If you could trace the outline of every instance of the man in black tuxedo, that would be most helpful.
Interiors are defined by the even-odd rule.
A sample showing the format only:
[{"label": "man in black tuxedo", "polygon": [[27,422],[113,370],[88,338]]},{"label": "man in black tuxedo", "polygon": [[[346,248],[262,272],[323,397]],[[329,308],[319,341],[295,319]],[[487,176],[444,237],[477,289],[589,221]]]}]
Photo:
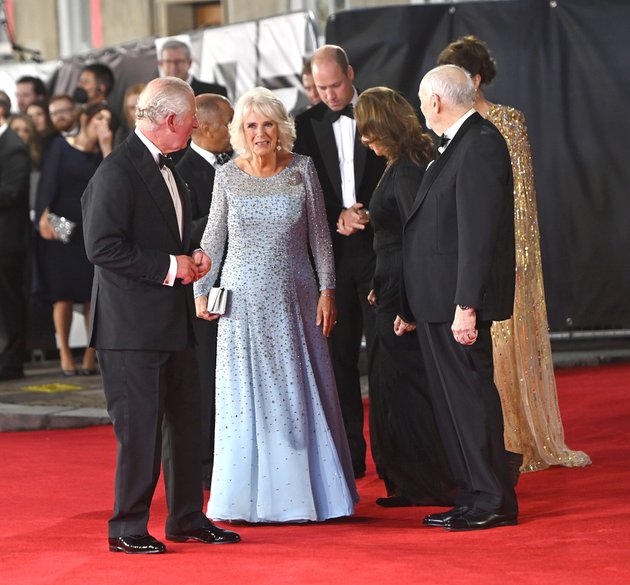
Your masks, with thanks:
[{"label": "man in black tuxedo", "polygon": [[15,132],[8,127],[7,120],[10,114],[11,105],[9,100],[0,98],[0,341],[2,345],[0,353],[0,381],[23,377],[23,364],[26,342],[26,329],[27,302],[24,286],[24,279],[30,233],[29,202],[30,156],[25,145]]},{"label": "man in black tuxedo", "polygon": [[[232,106],[227,98],[217,94],[202,94],[195,98],[199,125],[193,132],[189,147],[181,160],[177,165],[177,170],[187,184],[191,194],[192,228],[192,239],[197,242],[201,241],[208,218],[216,169],[231,158],[232,151],[228,127],[234,115]],[[210,489],[213,465],[214,447],[215,387],[216,346],[218,320],[210,321],[202,319],[194,319],[194,329],[197,342],[196,350],[199,367],[199,376],[201,389],[202,437],[202,471],[205,488]]]},{"label": "man in black tuxedo", "polygon": [[371,287],[375,263],[373,248],[373,233],[369,225],[367,210],[373,192],[384,170],[385,162],[361,143],[353,117],[352,106],[359,97],[353,83],[354,73],[344,49],[333,45],[325,45],[314,53],[311,61],[313,78],[322,102],[299,115],[296,119],[297,140],[294,147],[296,152],[308,155],[313,159],[324,194],[328,222],[331,230],[336,269],[336,300],[339,322],[328,339],[341,407],[356,477],[364,476],[366,443],[363,434],[363,410],[358,363],[362,336],[365,332],[369,356],[374,334],[374,312],[367,300]]},{"label": "man in black tuxedo", "polygon": [[423,523],[453,530],[473,530],[516,524],[518,507],[504,448],[502,411],[498,392],[494,384],[490,322],[508,318],[512,313],[515,277],[512,171],[507,147],[498,130],[473,110],[474,87],[468,73],[455,65],[445,65],[432,70],[421,81],[419,95],[427,126],[443,136],[440,156],[428,167],[404,229],[403,248],[403,320],[396,318],[395,329],[399,335],[412,328],[407,323],[416,322],[426,365],[436,420],[458,488],[455,509],[427,516]]},{"label": "man in black tuxedo", "polygon": [[191,241],[191,205],[187,187],[165,155],[183,147],[197,123],[194,96],[189,85],[171,76],[151,81],[138,99],[136,130],[102,163],[89,184],[82,198],[86,252],[95,267],[90,344],[97,349],[108,408],[118,442],[114,516],[109,521],[109,550],[130,553],[163,553],[166,547],[147,532],[149,508],[162,463],[164,473],[168,509],[166,539],[179,542],[228,543],[240,540],[237,534],[213,526],[202,513],[201,440],[200,400],[192,321],[194,314],[192,284],[210,269],[210,259]]},{"label": "man in black tuxedo", "polygon": [[207,93],[219,94],[227,97],[227,89],[220,84],[204,82],[197,79],[189,72],[192,62],[190,47],[185,43],[175,39],[165,41],[161,48],[158,63],[163,75],[177,77],[188,83],[193,89],[195,96]]}]

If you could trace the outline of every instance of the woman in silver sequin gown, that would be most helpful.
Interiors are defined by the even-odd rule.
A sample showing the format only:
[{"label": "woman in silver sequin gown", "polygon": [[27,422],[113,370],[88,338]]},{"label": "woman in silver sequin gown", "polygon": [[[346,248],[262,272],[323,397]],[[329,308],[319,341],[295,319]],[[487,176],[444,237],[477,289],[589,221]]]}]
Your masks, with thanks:
[{"label": "woman in silver sequin gown", "polygon": [[[258,87],[240,97],[230,129],[232,144],[241,155],[217,171],[208,222],[201,245],[213,260],[222,258],[225,245],[229,238],[224,264],[215,262],[209,274],[195,285],[197,316],[210,319],[216,317],[207,313],[207,295],[221,268],[221,285],[230,291],[229,307],[219,322],[217,347],[215,461],[207,516],[217,520],[240,520],[250,522],[293,522],[318,521],[352,514],[358,498],[326,340],[335,322],[333,256],[320,186],[310,158],[290,153],[294,137],[293,124],[281,102],[269,91]],[[309,247],[316,267],[320,293],[309,255]]]}]

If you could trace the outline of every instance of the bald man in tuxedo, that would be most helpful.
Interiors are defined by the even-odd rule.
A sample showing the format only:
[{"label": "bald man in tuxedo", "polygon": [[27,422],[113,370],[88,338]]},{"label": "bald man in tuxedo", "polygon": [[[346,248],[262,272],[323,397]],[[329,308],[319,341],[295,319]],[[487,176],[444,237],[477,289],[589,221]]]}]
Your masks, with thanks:
[{"label": "bald man in tuxedo", "polygon": [[503,419],[499,395],[495,386],[490,328],[492,321],[510,318],[513,306],[515,277],[513,177],[507,145],[496,127],[481,117],[473,108],[474,86],[468,72],[454,65],[444,65],[427,72],[420,85],[419,96],[427,127],[442,137],[439,157],[427,168],[404,228],[403,239],[403,315],[396,318],[395,331],[401,335],[410,330],[415,321],[425,363],[435,418],[458,489],[454,509],[424,517],[424,524],[453,531],[473,531],[517,524],[518,506],[503,441]]}]

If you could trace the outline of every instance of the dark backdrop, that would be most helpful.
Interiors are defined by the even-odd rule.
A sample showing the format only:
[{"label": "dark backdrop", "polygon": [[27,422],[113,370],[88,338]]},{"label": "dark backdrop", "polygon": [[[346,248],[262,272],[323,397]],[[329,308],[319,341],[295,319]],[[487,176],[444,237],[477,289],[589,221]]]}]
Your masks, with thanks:
[{"label": "dark backdrop", "polygon": [[486,41],[497,63],[498,77],[485,93],[491,101],[511,105],[525,112],[532,147],[541,233],[544,274],[550,326],[555,330],[630,327],[630,69],[628,64],[630,3],[625,0],[507,0],[503,1],[391,7],[339,12],[328,21],[326,40],[347,49],[361,89],[380,84],[398,89],[417,107],[419,79],[433,66],[440,51],[451,41],[466,34],[474,34]]}]

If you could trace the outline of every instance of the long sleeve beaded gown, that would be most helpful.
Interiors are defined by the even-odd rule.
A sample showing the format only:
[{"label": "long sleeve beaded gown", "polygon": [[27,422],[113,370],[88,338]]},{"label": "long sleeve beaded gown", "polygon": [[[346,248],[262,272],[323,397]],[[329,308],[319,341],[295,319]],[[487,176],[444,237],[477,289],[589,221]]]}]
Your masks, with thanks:
[{"label": "long sleeve beaded gown", "polygon": [[564,441],[564,433],[558,403],[549,336],[543,281],[536,199],[530,148],[524,116],[521,112],[508,106],[494,105],[485,117],[499,129],[505,139],[509,150],[514,176],[516,254],[516,281],[514,311],[511,319],[493,323],[492,330],[495,375],[495,382],[500,394],[505,423],[505,441],[507,450],[523,454],[522,471],[535,471],[553,465],[572,467],[588,465],[591,461],[586,452],[569,450]]},{"label": "long sleeve beaded gown", "polygon": [[[334,288],[334,263],[322,195],[314,166],[308,157],[294,154],[288,166],[274,177],[258,178],[243,172],[232,160],[217,171],[209,217],[201,245],[211,259],[220,259],[228,241],[224,263],[215,262],[207,276],[195,284],[195,296],[207,295],[221,268],[221,285],[230,291],[227,312],[219,319],[217,344],[215,458],[207,516],[217,520],[241,520],[251,522],[291,522],[318,521],[352,514],[358,497],[325,336],[315,323],[319,289]],[[309,254],[310,248],[317,273],[316,280]]]}]

